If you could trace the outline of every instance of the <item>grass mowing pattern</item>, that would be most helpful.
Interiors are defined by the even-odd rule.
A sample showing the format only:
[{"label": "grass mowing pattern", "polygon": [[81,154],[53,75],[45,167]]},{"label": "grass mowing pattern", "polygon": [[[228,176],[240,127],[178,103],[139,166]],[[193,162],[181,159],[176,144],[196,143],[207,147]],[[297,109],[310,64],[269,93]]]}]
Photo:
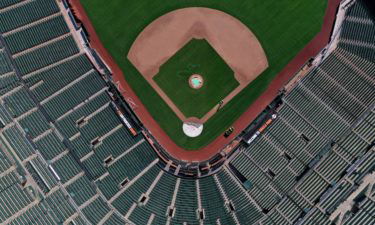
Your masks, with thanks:
[{"label": "grass mowing pattern", "polygon": [[[239,85],[234,76],[234,73],[231,69],[206,40],[202,40],[192,39],[163,65],[162,65],[158,74],[153,79],[187,118],[192,117],[201,118],[224,98]],[[204,85],[199,89],[194,89],[189,86],[189,77],[193,74],[198,74],[202,76],[204,80]]]},{"label": "grass mowing pattern", "polygon": [[[112,0],[108,1],[98,0],[81,0],[101,40],[125,74],[125,78],[142,101],[150,113],[176,144],[187,150],[194,150],[204,147],[212,141],[232,124],[266,88],[271,81],[296,54],[320,31],[326,6],[328,0],[281,0],[275,1],[253,0],[157,0],[144,0],[140,1],[128,0]],[[145,27],[157,18],[171,11],[186,7],[206,7],[221,10],[237,18],[250,28],[257,37],[266,53],[270,66],[265,72],[245,88],[214,116],[207,121],[202,135],[196,138],[189,138],[182,132],[182,123],[174,113],[125,57],[135,39]]]}]

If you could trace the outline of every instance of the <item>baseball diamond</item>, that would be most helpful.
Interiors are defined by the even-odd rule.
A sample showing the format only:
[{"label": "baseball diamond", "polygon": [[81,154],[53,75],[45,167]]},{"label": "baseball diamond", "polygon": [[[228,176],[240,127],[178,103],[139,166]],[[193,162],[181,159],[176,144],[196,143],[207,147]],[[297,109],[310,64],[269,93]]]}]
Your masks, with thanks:
[{"label": "baseball diamond", "polygon": [[[160,17],[147,26],[137,38],[128,53],[128,58],[182,121],[186,121],[186,117],[199,117],[202,124],[216,113],[217,104],[221,99],[224,105],[228,102],[268,67],[267,58],[259,42],[253,33],[237,19],[221,11],[199,7],[194,7],[176,10]],[[206,78],[211,78],[206,87],[206,92],[192,93],[182,95],[174,94],[177,88],[179,93],[187,85],[181,86],[182,82],[178,80],[167,82],[166,77],[172,78],[174,72],[181,76],[190,70],[201,70],[205,73]],[[238,83],[229,80],[224,78],[234,76]],[[217,90],[222,92],[214,93],[209,90]],[[205,100],[212,98],[212,102]],[[198,42],[199,38],[205,40]],[[181,64],[186,64],[185,68]]]}]

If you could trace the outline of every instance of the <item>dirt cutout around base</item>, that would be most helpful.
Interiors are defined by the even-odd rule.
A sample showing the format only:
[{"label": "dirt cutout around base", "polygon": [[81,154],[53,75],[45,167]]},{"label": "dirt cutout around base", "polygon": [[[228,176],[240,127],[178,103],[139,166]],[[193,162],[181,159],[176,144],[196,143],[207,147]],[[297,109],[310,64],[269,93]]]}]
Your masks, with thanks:
[{"label": "dirt cutout around base", "polygon": [[[227,103],[252,81],[260,75],[268,66],[267,58],[263,49],[259,41],[249,28],[240,21],[232,16],[221,11],[207,8],[195,7],[176,10],[166,14],[158,18],[145,28],[136,39],[130,49],[127,57],[182,121],[186,121],[186,117],[156,83],[152,78],[159,73],[159,68],[165,63],[185,45],[194,38],[207,40],[215,50],[224,60],[233,71],[236,79],[241,84],[223,99],[222,107]],[[204,123],[217,111],[215,106],[202,118],[200,118],[200,122]]]}]

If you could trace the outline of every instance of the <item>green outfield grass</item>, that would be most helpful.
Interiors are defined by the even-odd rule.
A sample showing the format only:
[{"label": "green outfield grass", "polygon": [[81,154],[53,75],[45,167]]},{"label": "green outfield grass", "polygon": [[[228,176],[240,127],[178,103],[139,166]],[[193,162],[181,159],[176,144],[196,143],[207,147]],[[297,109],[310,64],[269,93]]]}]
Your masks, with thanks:
[{"label": "green outfield grass", "polygon": [[[245,111],[254,100],[258,98],[272,80],[295,55],[320,31],[326,6],[328,0],[279,0],[275,1],[253,0],[146,0],[139,1],[129,0],[112,0],[108,1],[98,0],[81,0],[101,40],[125,74],[125,78],[155,119],[177,145],[188,150],[194,150],[204,147],[221,134]],[[221,10],[237,18],[249,27],[257,37],[266,53],[269,63],[269,68],[235,97],[221,110],[206,122],[202,135],[196,138],[189,138],[182,133],[182,123],[178,118],[129,61],[126,56],[133,42],[143,29],[155,19],[173,10],[192,6],[205,7]]]},{"label": "green outfield grass", "polygon": [[[192,117],[201,118],[239,85],[234,76],[234,73],[226,63],[206,40],[202,40],[192,39],[164,64],[160,68],[159,73],[153,79],[187,118]],[[189,77],[193,74],[198,74],[202,76],[204,80],[204,85],[199,89],[194,89],[189,86]]]}]

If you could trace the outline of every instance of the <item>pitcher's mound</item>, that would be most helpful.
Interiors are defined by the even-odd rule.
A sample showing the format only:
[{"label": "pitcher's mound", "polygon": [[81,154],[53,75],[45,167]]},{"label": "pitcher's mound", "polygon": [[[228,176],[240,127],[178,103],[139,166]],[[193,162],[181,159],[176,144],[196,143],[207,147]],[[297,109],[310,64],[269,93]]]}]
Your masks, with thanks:
[{"label": "pitcher's mound", "polygon": [[203,77],[201,75],[197,74],[194,74],[189,77],[189,86],[194,89],[198,89],[202,87],[204,82]]}]

